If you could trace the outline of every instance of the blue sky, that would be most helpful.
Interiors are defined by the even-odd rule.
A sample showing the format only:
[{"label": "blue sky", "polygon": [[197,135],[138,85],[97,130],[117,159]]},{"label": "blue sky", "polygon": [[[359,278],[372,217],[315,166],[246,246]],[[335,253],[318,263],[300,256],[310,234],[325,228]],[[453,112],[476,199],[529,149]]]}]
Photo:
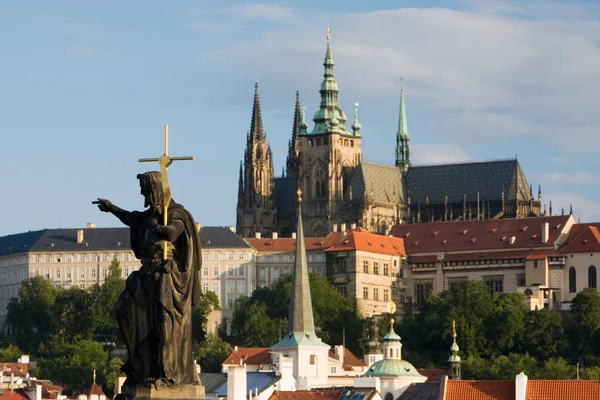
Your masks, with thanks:
[{"label": "blue sky", "polygon": [[291,131],[295,91],[299,90],[309,118],[318,106],[327,25],[331,26],[331,41],[342,108],[351,116],[354,103],[358,101],[365,160],[393,164],[401,76],[404,80],[413,162],[419,164],[515,157],[516,152],[530,183],[542,185],[544,201],[552,200],[555,213],[573,204],[575,216],[583,221],[600,220],[599,158],[600,146],[600,10],[596,2],[518,1],[291,1],[287,2],[185,1],[76,1],[0,2],[0,94],[1,147],[0,176],[3,184],[2,209],[7,210],[0,226],[0,235],[53,227],[74,228],[93,222],[100,226],[118,226],[118,221],[89,204],[97,197],[106,197],[126,209],[140,209],[143,203],[134,175],[148,168],[136,159],[162,154],[162,126],[169,124],[171,155],[195,155],[196,161],[173,164],[170,175],[174,199],[187,206],[202,225],[235,225],[238,170],[249,126],[254,82],[259,81],[264,127],[274,152],[276,173],[281,172]]}]

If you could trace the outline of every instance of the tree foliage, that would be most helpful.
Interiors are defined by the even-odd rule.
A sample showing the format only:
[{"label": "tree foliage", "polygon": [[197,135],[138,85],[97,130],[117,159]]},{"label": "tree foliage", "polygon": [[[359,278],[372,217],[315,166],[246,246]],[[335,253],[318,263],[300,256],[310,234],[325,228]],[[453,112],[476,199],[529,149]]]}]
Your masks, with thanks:
[{"label": "tree foliage", "polygon": [[592,340],[594,332],[596,331],[600,323],[600,295],[596,289],[590,288],[586,288],[576,295],[572,302],[571,310],[566,322],[566,330],[574,357],[578,359],[582,357],[585,353]]},{"label": "tree foliage", "polygon": [[199,345],[196,351],[196,356],[202,372],[210,372],[217,373],[221,371],[221,365],[223,362],[232,351],[232,347],[220,337],[216,334],[212,334],[207,337],[206,341]]}]

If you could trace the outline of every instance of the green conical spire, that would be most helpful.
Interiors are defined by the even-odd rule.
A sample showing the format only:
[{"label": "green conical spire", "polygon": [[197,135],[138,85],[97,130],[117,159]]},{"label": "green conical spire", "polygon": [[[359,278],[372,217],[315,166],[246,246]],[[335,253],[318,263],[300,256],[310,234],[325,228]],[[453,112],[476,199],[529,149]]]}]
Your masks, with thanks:
[{"label": "green conical spire", "polygon": [[328,28],[327,41],[327,47],[325,57],[323,64],[324,68],[324,78],[321,84],[320,93],[321,98],[319,110],[314,115],[313,120],[315,124],[312,134],[336,133],[351,136],[352,134],[347,129],[345,125],[347,120],[345,114],[340,108],[338,96],[339,92],[337,84],[334,77],[334,63],[330,43],[330,31]]},{"label": "green conical spire", "polygon": [[400,167],[404,173],[410,166],[410,150],[409,141],[410,141],[407,123],[404,95],[403,80],[401,77],[401,91],[400,98],[399,121],[397,134],[396,161],[396,165]]},{"label": "green conical spire", "polygon": [[303,200],[301,196],[302,192],[298,189],[298,204],[297,213],[298,217],[296,241],[296,247],[295,264],[292,279],[292,292],[288,323],[288,333],[303,333],[314,332],[314,326],[308,269],[303,229],[301,204]]}]

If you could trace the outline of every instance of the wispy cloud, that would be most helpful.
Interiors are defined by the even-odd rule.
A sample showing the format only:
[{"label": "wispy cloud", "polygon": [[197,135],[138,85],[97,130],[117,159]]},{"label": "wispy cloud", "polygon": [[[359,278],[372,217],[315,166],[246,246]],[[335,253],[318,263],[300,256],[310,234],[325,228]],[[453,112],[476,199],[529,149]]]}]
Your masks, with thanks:
[{"label": "wispy cloud", "polygon": [[198,20],[185,24],[184,27],[190,30],[210,30],[208,31],[238,29],[243,27],[245,21],[266,21],[290,24],[295,24],[298,13],[296,9],[273,4],[264,4],[257,3],[253,4],[248,4],[231,7],[213,9],[205,11]]},{"label": "wispy cloud", "polygon": [[466,161],[470,161],[470,159],[461,146],[451,145],[437,145],[434,144],[430,145],[412,145],[412,161],[414,165],[425,164],[442,164]]},{"label": "wispy cloud", "polygon": [[596,174],[586,173],[581,172],[573,173],[555,172],[553,173],[549,173],[543,174],[539,176],[539,181],[545,184],[560,185],[569,185],[588,184],[592,184],[600,182],[600,176]]},{"label": "wispy cloud", "polygon": [[571,205],[573,208],[573,213],[575,217],[581,220],[581,222],[595,222],[600,221],[600,203],[585,196],[571,193],[549,193],[544,197],[552,201],[553,205],[553,214],[560,214],[562,209],[565,213],[569,212]]},{"label": "wispy cloud", "polygon": [[74,47],[69,47],[65,49],[66,53],[71,56],[91,58],[99,59],[103,59],[112,56],[113,53],[107,50],[89,47],[73,46]]}]

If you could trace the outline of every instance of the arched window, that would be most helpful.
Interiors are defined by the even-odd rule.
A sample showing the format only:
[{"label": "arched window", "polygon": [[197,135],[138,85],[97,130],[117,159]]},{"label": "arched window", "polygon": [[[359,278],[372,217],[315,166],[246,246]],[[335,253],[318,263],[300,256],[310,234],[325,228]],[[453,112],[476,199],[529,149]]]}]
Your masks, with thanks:
[{"label": "arched window", "polygon": [[575,293],[576,291],[576,272],[574,267],[571,267],[569,270],[569,292],[571,293]]},{"label": "arched window", "polygon": [[591,288],[597,288],[597,274],[596,267],[592,265],[592,266],[589,267],[588,272],[588,287]]},{"label": "arched window", "polygon": [[316,355],[312,354],[310,357],[310,365],[315,365],[316,363]]},{"label": "arched window", "polygon": [[532,296],[533,294],[532,290],[530,289],[526,289],[524,292],[525,295],[528,296]]},{"label": "arched window", "polygon": [[396,349],[396,357],[399,358],[400,357],[399,353],[399,349]]},{"label": "arched window", "polygon": [[393,349],[390,348],[390,358],[393,358]]}]

